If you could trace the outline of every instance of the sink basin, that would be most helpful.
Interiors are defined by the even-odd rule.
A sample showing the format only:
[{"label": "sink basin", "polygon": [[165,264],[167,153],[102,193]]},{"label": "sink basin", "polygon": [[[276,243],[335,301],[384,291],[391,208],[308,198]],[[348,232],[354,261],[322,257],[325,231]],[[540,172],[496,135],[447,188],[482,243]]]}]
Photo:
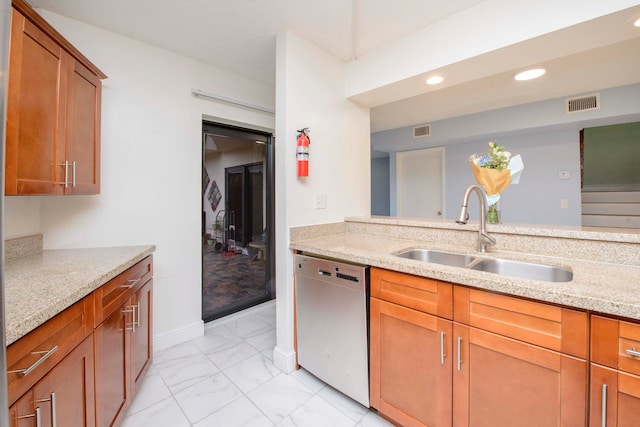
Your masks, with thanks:
[{"label": "sink basin", "polygon": [[570,269],[558,266],[538,264],[500,259],[477,258],[475,262],[468,266],[470,269],[475,270],[528,279],[551,282],[568,282],[572,280],[573,274]]},{"label": "sink basin", "polygon": [[431,263],[441,264],[458,267],[465,267],[471,263],[475,258],[474,256],[454,253],[430,250],[426,249],[411,249],[397,254],[397,256],[404,258],[423,261]]},{"label": "sink basin", "polygon": [[464,268],[507,276],[516,277],[533,280],[552,282],[568,282],[572,280],[573,276],[571,269],[559,266],[540,264],[493,258],[478,257],[470,255],[425,249],[410,249],[395,255],[404,258],[432,263]]}]

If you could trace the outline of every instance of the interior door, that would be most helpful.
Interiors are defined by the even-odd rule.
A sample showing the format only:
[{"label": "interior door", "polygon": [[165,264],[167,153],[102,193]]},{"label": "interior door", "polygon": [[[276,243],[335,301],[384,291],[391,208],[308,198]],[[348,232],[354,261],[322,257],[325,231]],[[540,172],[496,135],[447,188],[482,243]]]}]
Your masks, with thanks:
[{"label": "interior door", "polygon": [[265,216],[264,207],[264,195],[263,164],[253,165],[248,167],[248,176],[247,189],[248,193],[247,224],[246,228],[248,233],[246,237],[247,243],[257,239],[262,235],[264,228],[264,224],[263,220]]},{"label": "interior door", "polygon": [[245,239],[244,235],[245,229],[243,220],[245,216],[245,201],[246,196],[245,185],[245,170],[244,166],[226,168],[226,199],[225,203],[227,211],[227,219],[229,230],[228,235],[229,239],[235,240],[236,244],[240,243],[244,245]]},{"label": "interior door", "polygon": [[444,149],[440,147],[436,148],[400,152],[396,153],[396,207],[398,216],[421,218],[443,218],[444,212],[444,192],[443,183],[444,169],[443,165]]}]

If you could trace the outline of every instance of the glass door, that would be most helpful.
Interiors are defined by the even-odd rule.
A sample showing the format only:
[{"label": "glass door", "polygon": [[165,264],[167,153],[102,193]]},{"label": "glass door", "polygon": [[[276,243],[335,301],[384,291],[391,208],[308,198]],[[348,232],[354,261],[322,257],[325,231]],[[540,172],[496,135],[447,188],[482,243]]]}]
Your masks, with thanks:
[{"label": "glass door", "polygon": [[275,298],[274,288],[271,232],[273,221],[273,151],[271,135],[224,125],[203,122],[203,202],[202,215],[203,239],[202,262],[202,318],[206,322]]}]

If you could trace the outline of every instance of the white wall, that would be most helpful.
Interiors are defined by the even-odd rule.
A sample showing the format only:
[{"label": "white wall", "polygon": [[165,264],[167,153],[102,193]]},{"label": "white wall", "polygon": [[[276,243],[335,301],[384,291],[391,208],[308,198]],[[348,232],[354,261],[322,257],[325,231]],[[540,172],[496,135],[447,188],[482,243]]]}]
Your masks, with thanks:
[{"label": "white wall", "polygon": [[[522,156],[525,168],[519,184],[512,184],[502,193],[500,203],[502,222],[509,223],[568,225],[581,226],[580,164],[579,133],[574,131],[540,132],[523,135],[496,135],[496,140],[510,151]],[[475,142],[449,145],[445,147],[446,191],[446,206],[447,218],[452,220],[459,211],[465,189],[476,182],[468,164],[468,157],[474,153],[486,153],[488,148],[488,140],[480,139]],[[479,220],[477,201],[474,196],[469,207],[469,213],[472,220]],[[561,181],[558,177],[559,171],[569,171],[570,179]],[[567,200],[568,208],[561,208],[561,199]]]},{"label": "white wall", "polygon": [[[277,346],[274,352],[274,362],[284,371],[292,371],[295,360],[293,345],[293,272],[292,254],[288,247],[289,227],[340,221],[351,215],[367,215],[370,210],[370,150],[369,111],[345,99],[344,93],[345,64],[290,32],[283,32],[277,40],[276,101],[276,129],[279,140],[276,146],[276,208]],[[309,126],[311,134],[309,177],[296,178],[296,130]],[[327,209],[313,210],[314,194],[318,192],[327,194]]]},{"label": "white wall", "polygon": [[40,214],[30,220],[31,225],[19,225],[24,231],[43,231],[45,248],[91,247],[148,244],[156,244],[154,282],[154,331],[157,349],[174,339],[185,340],[202,329],[201,312],[201,291],[202,117],[206,115],[262,128],[274,128],[274,116],[193,97],[190,92],[191,88],[197,88],[231,98],[272,108],[274,103],[274,92],[272,88],[163,50],[40,9],[41,14],[109,77],[103,84],[101,174],[101,194],[96,196],[41,197],[34,203],[29,199],[8,202],[7,223],[11,227],[23,220],[16,216],[31,204],[40,204]]}]

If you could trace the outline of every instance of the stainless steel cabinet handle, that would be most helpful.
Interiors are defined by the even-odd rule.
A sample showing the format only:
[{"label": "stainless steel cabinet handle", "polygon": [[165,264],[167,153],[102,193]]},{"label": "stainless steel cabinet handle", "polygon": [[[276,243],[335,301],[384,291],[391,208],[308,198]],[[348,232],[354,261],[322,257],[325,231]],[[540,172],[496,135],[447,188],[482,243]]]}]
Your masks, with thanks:
[{"label": "stainless steel cabinet handle", "polygon": [[461,371],[461,366],[462,362],[461,357],[461,347],[462,337],[458,336],[457,339],[457,370],[460,371]]},{"label": "stainless steel cabinet handle", "polygon": [[607,384],[603,384],[602,387],[602,412],[601,425],[602,427],[606,427],[607,409]]},{"label": "stainless steel cabinet handle", "polygon": [[42,354],[42,356],[31,365],[25,369],[23,369],[8,371],[8,373],[14,373],[21,376],[26,376],[35,369],[47,359],[56,351],[59,349],[57,345],[49,350],[41,351],[35,351],[30,354]]},{"label": "stainless steel cabinet handle", "polygon": [[56,400],[56,396],[55,392],[51,392],[51,403],[52,423],[52,427],[57,427],[57,411]]},{"label": "stainless steel cabinet handle", "polygon": [[64,182],[57,182],[57,184],[61,184],[64,185],[65,188],[68,188],[69,184],[68,176],[69,162],[67,161],[63,162],[65,163],[61,163],[58,165],[64,167],[64,174],[65,172],[64,178]]},{"label": "stainless steel cabinet handle", "polygon": [[140,278],[127,280],[127,284],[122,285],[119,287],[123,288],[127,288],[128,289],[134,287],[142,278],[143,277],[138,277]]},{"label": "stainless steel cabinet handle", "polygon": [[76,188],[76,161],[73,161],[72,164],[73,169],[72,180],[72,187]]},{"label": "stainless steel cabinet handle", "polygon": [[444,365],[446,356],[444,348],[445,343],[444,340],[446,333],[443,331],[441,331],[440,334],[440,351],[441,349],[440,356],[440,360],[442,365]]},{"label": "stainless steel cabinet handle", "polygon": [[640,351],[637,351],[634,346],[632,349],[626,349],[625,351],[628,355],[636,357],[640,357]]},{"label": "stainless steel cabinet handle", "polygon": [[50,398],[42,399],[35,400],[35,403],[50,402],[51,402],[51,407],[52,427],[57,427],[57,417],[56,396],[55,392],[50,393]]},{"label": "stainless steel cabinet handle", "polygon": [[125,330],[130,330],[134,332],[135,332],[135,306],[129,306],[129,308],[120,310],[122,314],[124,314],[128,313],[132,313],[132,320],[131,327],[127,327],[126,324],[126,319],[125,322]]},{"label": "stainless steel cabinet handle", "polygon": [[140,302],[137,302],[136,306],[135,307],[135,316],[136,320],[134,322],[134,333],[135,331],[135,326],[140,327]]},{"label": "stainless steel cabinet handle", "polygon": [[35,417],[36,421],[36,427],[41,427],[41,411],[39,407],[35,409],[35,413],[22,416],[19,416],[18,419],[24,419],[31,418]]}]

